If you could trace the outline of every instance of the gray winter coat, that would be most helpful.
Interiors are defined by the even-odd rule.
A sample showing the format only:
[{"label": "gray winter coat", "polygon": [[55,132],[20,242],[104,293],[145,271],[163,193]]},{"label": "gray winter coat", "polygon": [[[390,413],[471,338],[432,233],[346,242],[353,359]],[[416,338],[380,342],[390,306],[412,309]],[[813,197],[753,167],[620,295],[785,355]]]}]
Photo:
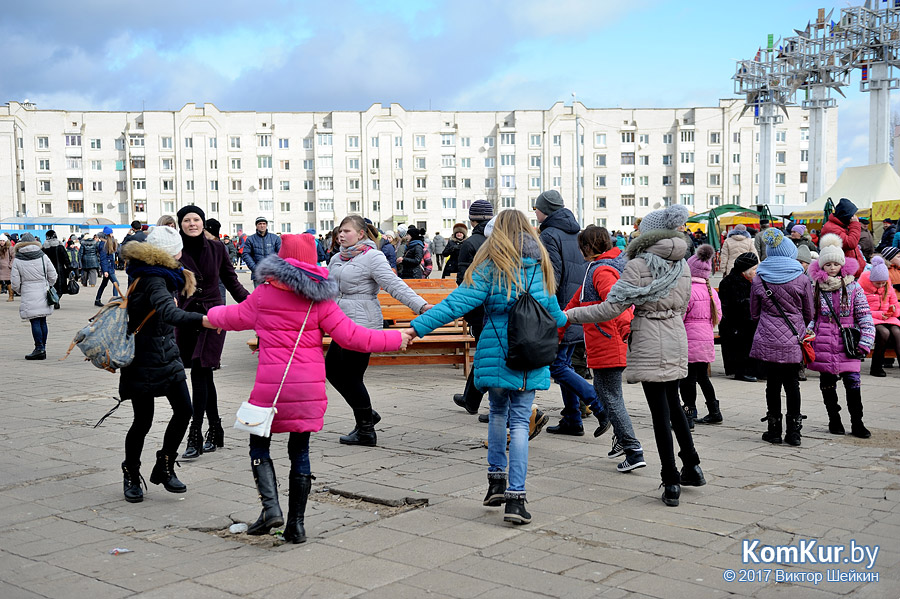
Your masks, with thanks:
[{"label": "gray winter coat", "polygon": [[446,247],[447,243],[446,239],[441,236],[440,233],[436,233],[433,238],[432,243],[432,255],[441,255]]},{"label": "gray winter coat", "polygon": [[[626,378],[629,383],[674,381],[686,377],[688,360],[686,332],[683,317],[687,309],[691,293],[691,271],[685,264],[683,273],[675,287],[659,300],[634,306],[634,318],[631,323],[631,334],[628,344]],[[682,234],[676,231],[656,230],[642,234],[628,245],[625,252],[629,259],[619,280],[641,287],[649,285],[653,279],[647,263],[640,255],[645,252],[652,253],[672,263],[683,260],[687,250],[687,245]],[[606,301],[598,304],[567,310],[570,323],[604,322],[613,319],[634,304],[613,304]]]},{"label": "gray winter coat", "polygon": [[329,264],[330,276],[338,283],[339,293],[336,302],[343,312],[356,323],[370,329],[383,329],[383,318],[377,296],[380,287],[418,314],[427,302],[410,289],[391,269],[384,255],[370,239],[363,242],[372,249],[347,261],[342,260],[340,254],[333,256]]},{"label": "gray winter coat", "polygon": [[57,281],[57,273],[52,263],[42,250],[40,242],[21,242],[15,246],[15,259],[12,266],[11,279],[13,290],[21,295],[20,310],[21,318],[27,320],[48,316],[53,313],[54,309],[52,305],[48,304],[46,296],[48,289]]}]

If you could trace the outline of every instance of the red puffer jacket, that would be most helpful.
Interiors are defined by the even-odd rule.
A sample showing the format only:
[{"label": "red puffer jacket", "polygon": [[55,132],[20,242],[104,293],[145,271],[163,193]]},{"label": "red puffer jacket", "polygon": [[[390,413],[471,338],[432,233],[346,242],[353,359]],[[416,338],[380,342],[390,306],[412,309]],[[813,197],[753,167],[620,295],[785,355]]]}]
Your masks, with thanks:
[{"label": "red puffer jacket", "polygon": [[[587,367],[594,369],[626,367],[627,340],[633,315],[631,308],[614,319],[600,323],[589,323],[583,325],[586,348]],[[565,309],[601,303],[605,300],[611,288],[618,280],[626,262],[625,256],[620,249],[614,247],[596,258],[588,267],[583,284],[572,297]]]},{"label": "red puffer jacket", "polygon": [[859,247],[861,232],[861,224],[857,221],[852,221],[846,226],[837,218],[832,213],[822,228],[819,234],[819,239],[830,233],[838,235],[842,241],[842,248],[846,257],[855,259],[859,266],[854,276],[858,280],[864,271],[866,262],[862,253]]}]

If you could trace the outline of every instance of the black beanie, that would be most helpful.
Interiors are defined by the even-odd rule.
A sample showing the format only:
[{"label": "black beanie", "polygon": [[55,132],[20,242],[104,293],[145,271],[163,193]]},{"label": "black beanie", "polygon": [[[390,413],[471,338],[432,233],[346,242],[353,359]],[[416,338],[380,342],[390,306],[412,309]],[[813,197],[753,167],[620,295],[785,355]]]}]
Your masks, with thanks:
[{"label": "black beanie", "polygon": [[847,198],[841,198],[834,210],[834,216],[845,225],[849,225],[851,219],[858,211],[857,207]]},{"label": "black beanie", "polygon": [[221,228],[221,223],[217,219],[211,218],[205,222],[205,226],[206,230],[210,232],[213,236],[219,237]]},{"label": "black beanie", "polygon": [[742,273],[751,268],[759,263],[758,256],[752,252],[747,252],[739,255],[735,261],[733,268],[737,273]]},{"label": "black beanie", "polygon": [[206,221],[205,214],[201,208],[197,206],[193,205],[186,205],[180,209],[177,213],[177,219],[180,230],[183,219],[186,215],[190,213],[194,213],[198,215],[202,219],[204,228],[206,228]]}]

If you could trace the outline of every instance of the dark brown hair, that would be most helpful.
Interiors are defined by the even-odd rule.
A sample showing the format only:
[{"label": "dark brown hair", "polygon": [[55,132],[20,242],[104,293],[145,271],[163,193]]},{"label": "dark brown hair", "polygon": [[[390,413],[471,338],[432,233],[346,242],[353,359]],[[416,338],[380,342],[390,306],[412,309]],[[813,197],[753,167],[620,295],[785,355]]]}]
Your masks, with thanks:
[{"label": "dark brown hair", "polygon": [[593,225],[588,225],[585,229],[580,232],[577,237],[577,241],[580,249],[585,258],[589,259],[593,257],[604,253],[608,251],[613,247],[613,243],[609,233],[606,228]]},{"label": "dark brown hair", "polygon": [[379,236],[378,230],[373,225],[366,223],[362,217],[354,214],[346,216],[340,223],[338,227],[335,231],[335,237],[337,231],[346,224],[351,224],[358,231],[364,232],[367,238],[375,242]]}]

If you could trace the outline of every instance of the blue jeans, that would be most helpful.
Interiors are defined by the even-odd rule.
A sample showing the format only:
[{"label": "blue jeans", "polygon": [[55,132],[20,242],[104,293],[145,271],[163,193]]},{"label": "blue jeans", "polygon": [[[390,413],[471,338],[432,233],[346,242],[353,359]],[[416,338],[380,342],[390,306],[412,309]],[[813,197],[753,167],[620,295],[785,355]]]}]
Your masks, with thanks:
[{"label": "blue jeans", "polygon": [[47,318],[45,317],[36,318],[30,319],[31,329],[36,350],[37,349],[44,351],[46,347],[46,342],[48,334]]},{"label": "blue jeans", "polygon": [[523,492],[527,472],[529,423],[535,394],[534,391],[520,391],[497,388],[489,388],[488,393],[490,408],[490,415],[488,437],[488,456],[489,472],[505,472],[507,467],[506,440],[506,432],[508,423],[510,436],[509,449],[508,491]]},{"label": "blue jeans", "polygon": [[[297,432],[289,432],[288,453],[291,463],[291,469],[299,474],[311,475],[311,466],[309,456],[309,450],[310,432],[305,432],[301,433]],[[249,443],[250,449],[250,457],[253,459],[270,459],[270,450],[271,437],[262,437],[251,434]]]},{"label": "blue jeans", "polygon": [[605,405],[615,436],[629,457],[634,456],[643,457],[643,451],[640,443],[636,438],[631,419],[625,406],[622,390],[622,374],[625,367],[614,367],[616,368],[592,369],[594,387],[598,396]]},{"label": "blue jeans", "polygon": [[576,344],[560,344],[556,360],[550,366],[551,377],[560,385],[564,407],[561,413],[562,421],[577,427],[583,426],[581,417],[580,400],[589,405],[595,415],[601,414],[605,409],[599,401],[593,386],[581,376],[577,374],[572,366],[572,356],[575,350]]},{"label": "blue jeans", "polygon": [[[103,292],[109,283],[119,283],[116,277],[115,270],[111,270],[108,277],[102,277],[102,282],[98,290],[96,298],[97,301],[101,301]],[[118,292],[117,287],[113,286],[113,298],[118,297],[119,293]]]}]

